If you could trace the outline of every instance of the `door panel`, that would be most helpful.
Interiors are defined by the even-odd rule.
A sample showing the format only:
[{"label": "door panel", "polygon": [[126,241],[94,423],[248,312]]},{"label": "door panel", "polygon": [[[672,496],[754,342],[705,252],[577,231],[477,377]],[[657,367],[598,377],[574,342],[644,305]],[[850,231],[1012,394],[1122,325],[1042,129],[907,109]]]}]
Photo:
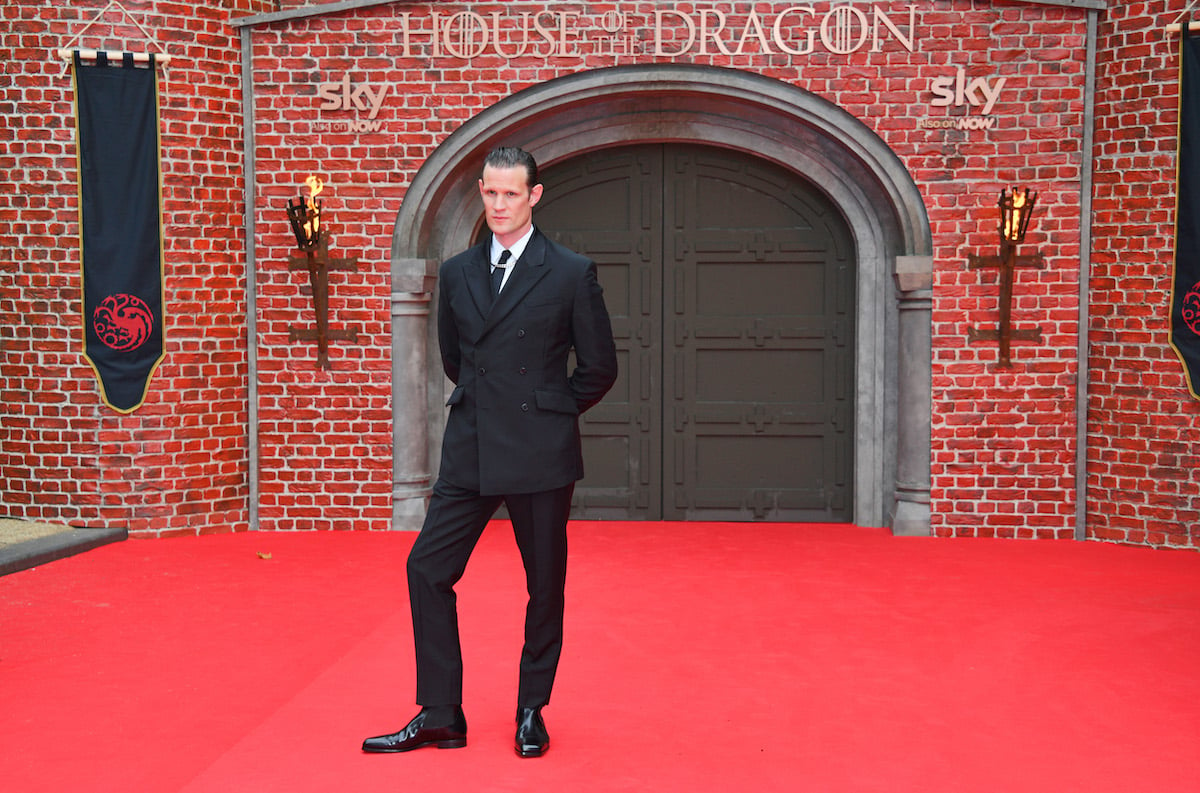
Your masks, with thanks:
[{"label": "door panel", "polygon": [[797,175],[746,155],[700,146],[674,144],[631,147],[597,152],[545,170],[546,193],[534,219],[547,234],[596,260],[617,339],[622,374],[612,392],[582,420],[587,477],[577,486],[575,516],[617,519],[850,520],[852,457],[854,259],[848,228],[823,195]]},{"label": "door panel", "polygon": [[619,378],[610,393],[581,419],[586,476],[576,489],[574,513],[596,519],[659,519],[661,515],[661,425],[659,392],[661,388],[661,214],[656,197],[661,194],[661,146],[620,149],[598,157],[585,157],[544,172],[545,197],[535,211],[535,221],[549,236],[596,261],[612,322],[618,354]]}]

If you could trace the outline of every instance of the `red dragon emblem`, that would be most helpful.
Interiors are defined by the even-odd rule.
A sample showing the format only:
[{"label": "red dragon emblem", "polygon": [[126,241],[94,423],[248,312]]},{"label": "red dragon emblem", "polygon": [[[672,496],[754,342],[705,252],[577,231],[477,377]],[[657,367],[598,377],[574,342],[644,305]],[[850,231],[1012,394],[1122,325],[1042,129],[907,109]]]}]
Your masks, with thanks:
[{"label": "red dragon emblem", "polygon": [[93,326],[98,337],[103,343],[114,350],[127,351],[138,348],[148,339],[152,332],[154,320],[152,311],[144,301],[134,295],[118,293],[105,298],[93,312]]},{"label": "red dragon emblem", "polygon": [[1184,296],[1182,303],[1181,312],[1183,321],[1192,332],[1200,337],[1200,281]]}]

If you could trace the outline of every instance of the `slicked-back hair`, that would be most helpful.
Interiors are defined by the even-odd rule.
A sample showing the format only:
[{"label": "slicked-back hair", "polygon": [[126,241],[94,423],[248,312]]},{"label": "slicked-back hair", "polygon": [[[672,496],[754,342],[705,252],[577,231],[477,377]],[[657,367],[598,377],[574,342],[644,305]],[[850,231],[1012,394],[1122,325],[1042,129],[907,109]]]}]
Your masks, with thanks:
[{"label": "slicked-back hair", "polygon": [[519,147],[498,147],[488,153],[484,162],[484,167],[505,168],[521,167],[525,169],[527,176],[527,187],[531,188],[538,184],[538,166],[533,156]]}]

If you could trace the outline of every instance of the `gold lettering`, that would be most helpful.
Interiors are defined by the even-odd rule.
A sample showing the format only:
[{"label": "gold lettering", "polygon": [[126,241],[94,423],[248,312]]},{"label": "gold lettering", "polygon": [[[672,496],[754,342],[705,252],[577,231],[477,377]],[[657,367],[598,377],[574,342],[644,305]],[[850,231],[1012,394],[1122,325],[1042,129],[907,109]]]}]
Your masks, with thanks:
[{"label": "gold lettering", "polygon": [[[688,15],[676,10],[659,10],[655,9],[655,48],[654,55],[660,57],[669,57],[683,55],[691,49],[696,37],[696,31],[694,22]],[[687,37],[675,52],[669,52],[664,48],[663,29],[663,19],[666,14],[674,15],[685,26],[687,33]]]},{"label": "gold lettering", "polygon": [[755,9],[751,9],[736,49],[735,54],[742,54],[748,39],[753,35],[759,41],[760,54],[775,54],[771,47],[769,39],[764,30]]},{"label": "gold lettering", "polygon": [[[544,40],[549,46],[548,50],[544,53],[538,51],[537,55],[544,55],[544,57],[552,57],[556,55],[556,32],[553,25],[556,16],[554,12],[543,11],[538,13],[534,18],[534,26],[536,31]],[[551,17],[551,27],[547,27],[542,21],[543,17],[548,15]]]},{"label": "gold lettering", "polygon": [[464,59],[470,59],[483,54],[487,47],[489,38],[487,20],[476,12],[464,11],[452,15],[446,20],[444,47],[449,56]]},{"label": "gold lettering", "polygon": [[885,14],[878,6],[873,6],[873,41],[872,52],[882,51],[882,44],[879,34],[879,25],[881,21],[884,25],[909,52],[915,52],[915,34],[916,28],[915,13],[916,5],[908,5],[909,17],[908,23],[910,35],[906,38],[900,30]]},{"label": "gold lettering", "polygon": [[501,36],[500,11],[491,12],[493,27],[493,36],[495,53],[503,57],[513,58],[522,56],[530,46],[530,14],[526,12],[521,12],[521,30],[522,40],[519,48],[512,53],[504,52],[501,47]]},{"label": "gold lettering", "polygon": [[581,15],[576,12],[556,12],[560,22],[559,26],[560,32],[560,36],[559,40],[560,50],[559,55],[563,57],[576,56],[580,54],[576,51],[573,51],[570,45],[569,36],[572,29],[570,23],[572,19]]},{"label": "gold lettering", "polygon": [[[809,54],[813,51],[815,40],[815,32],[811,29],[807,31],[807,43],[798,47],[791,47],[783,35],[783,26],[788,15],[793,13],[809,15],[813,15],[813,9],[805,6],[794,6],[783,10],[776,18],[772,30],[776,46],[784,53],[792,55],[802,55]],[[797,22],[797,27],[803,23]]]},{"label": "gold lettering", "polygon": [[[865,42],[869,28],[867,17],[858,9],[848,6],[833,8],[823,19],[820,25],[820,34],[822,42],[828,51],[839,54],[848,54],[860,49]],[[859,22],[857,41],[855,41],[853,18]]]},{"label": "gold lettering", "polygon": [[400,57],[407,58],[412,57],[410,35],[410,12],[401,12],[398,16],[398,20],[400,24],[401,41],[402,53]]},{"label": "gold lettering", "polygon": [[[699,39],[700,43],[699,53],[703,55],[709,54],[707,47],[707,41],[710,36],[720,53],[726,55],[734,55],[719,37],[724,29],[726,18],[724,13],[716,9],[706,9],[700,11]],[[710,33],[708,25],[708,17],[711,15],[717,18],[716,26]]]},{"label": "gold lettering", "polygon": [[[872,3],[859,8],[849,2],[834,3],[827,11],[817,11],[812,4],[799,1],[774,15],[757,10],[757,3],[713,3],[680,11],[678,6],[653,9],[653,47],[610,26],[621,23],[608,21],[609,11],[598,24],[579,26],[587,13],[557,10],[549,3],[540,11],[429,11],[430,33],[422,28],[423,16],[414,19],[410,11],[396,12],[398,57],[410,58],[422,53],[433,59],[447,57],[466,61],[489,54],[509,59],[524,57],[582,57],[581,42],[595,44],[596,52],[613,56],[643,52],[659,58],[674,58],[692,55],[712,56],[773,55],[805,56],[817,52],[818,40],[822,50],[841,56],[856,52],[869,45],[872,53],[882,51],[889,40],[911,53],[918,50],[917,4],[910,2],[893,11],[893,6]],[[748,5],[743,18],[730,9]],[[428,46],[422,41],[427,34],[431,37]],[[605,35],[589,33],[596,27]]]}]

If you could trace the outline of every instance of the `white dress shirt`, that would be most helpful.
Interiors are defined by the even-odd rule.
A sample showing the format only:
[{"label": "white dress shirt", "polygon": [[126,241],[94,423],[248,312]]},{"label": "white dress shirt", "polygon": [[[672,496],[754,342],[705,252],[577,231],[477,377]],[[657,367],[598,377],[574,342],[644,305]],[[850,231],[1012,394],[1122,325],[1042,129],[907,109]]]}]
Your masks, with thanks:
[{"label": "white dress shirt", "polygon": [[532,224],[525,234],[509,248],[504,248],[493,234],[491,243],[490,260],[493,267],[498,266],[501,253],[505,250],[510,251],[510,258],[503,268],[504,274],[500,289],[502,291],[513,271],[513,267],[522,254],[532,236],[534,228]]}]

